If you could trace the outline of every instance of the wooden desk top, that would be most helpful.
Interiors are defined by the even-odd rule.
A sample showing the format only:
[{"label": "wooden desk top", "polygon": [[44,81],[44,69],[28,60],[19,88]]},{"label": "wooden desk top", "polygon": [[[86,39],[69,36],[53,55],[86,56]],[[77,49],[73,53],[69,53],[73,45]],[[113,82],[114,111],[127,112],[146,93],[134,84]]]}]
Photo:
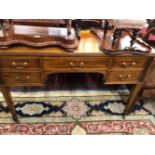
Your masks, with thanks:
[{"label": "wooden desk top", "polygon": [[[25,46],[17,45],[19,46],[14,46],[4,49],[0,49],[0,56],[14,55],[15,56],[31,55],[36,56],[47,56],[45,55],[51,56],[49,55],[58,56],[79,56],[83,55],[90,56],[107,56],[99,48],[98,42],[97,40],[92,33],[88,30],[89,31],[81,31],[81,37],[78,48],[73,52],[65,51],[67,50],[57,47],[50,47],[36,48]],[[155,54],[155,50],[154,49],[151,53],[147,54],[147,56],[151,56]],[[118,55],[121,56],[131,56],[131,54],[121,54],[123,55]],[[136,56],[142,56],[140,55],[133,55]]]}]

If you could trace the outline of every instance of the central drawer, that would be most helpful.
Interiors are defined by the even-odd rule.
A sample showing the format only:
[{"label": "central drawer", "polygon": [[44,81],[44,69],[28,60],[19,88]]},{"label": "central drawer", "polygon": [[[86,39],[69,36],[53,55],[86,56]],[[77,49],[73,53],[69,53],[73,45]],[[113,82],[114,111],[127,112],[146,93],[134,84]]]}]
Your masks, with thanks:
[{"label": "central drawer", "polygon": [[0,69],[14,69],[18,70],[29,69],[36,69],[40,68],[40,64],[39,59],[0,59]]},{"label": "central drawer", "polygon": [[2,72],[0,73],[1,75],[1,79],[4,84],[14,85],[19,84],[31,84],[42,83],[42,79],[41,72]]},{"label": "central drawer", "polygon": [[109,60],[106,58],[97,58],[95,57],[91,58],[87,57],[83,58],[85,57],[80,58],[79,56],[79,58],[71,57],[68,58],[64,57],[59,57],[61,58],[55,57],[57,58],[44,58],[43,61],[43,67],[46,71],[47,70],[58,68],[66,68],[75,70],[79,69],[88,68],[96,68],[96,69],[100,68],[104,69],[108,68],[108,64]]}]

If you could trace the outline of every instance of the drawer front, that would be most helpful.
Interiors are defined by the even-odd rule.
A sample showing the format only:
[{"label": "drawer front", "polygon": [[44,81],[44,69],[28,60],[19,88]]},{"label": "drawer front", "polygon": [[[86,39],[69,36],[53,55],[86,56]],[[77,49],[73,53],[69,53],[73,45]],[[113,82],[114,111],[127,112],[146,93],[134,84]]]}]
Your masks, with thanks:
[{"label": "drawer front", "polygon": [[49,70],[55,68],[68,68],[73,69],[77,70],[75,69],[90,68],[107,68],[108,66],[108,64],[109,60],[105,58],[87,58],[89,57],[85,58],[73,58],[69,57],[71,58],[61,58],[43,59],[43,66],[45,70]]},{"label": "drawer front", "polygon": [[42,77],[40,72],[19,72],[21,73],[17,72],[2,72],[1,74],[1,78],[5,85],[6,84],[14,85],[19,84],[29,84],[42,83]]},{"label": "drawer front", "polygon": [[132,71],[133,72],[125,71],[111,71],[109,74],[108,80],[106,81],[111,82],[135,82],[139,80],[141,73],[142,72]]},{"label": "drawer front", "polygon": [[0,59],[0,69],[4,69],[11,68],[11,69],[13,68],[18,70],[27,69],[31,69],[31,68],[33,69],[40,68],[40,66],[39,59]]},{"label": "drawer front", "polygon": [[139,57],[140,58],[136,57],[138,58],[132,57],[134,58],[130,58],[126,57],[128,58],[124,57],[126,58],[113,58],[111,66],[111,68],[117,68],[128,69],[137,68],[141,69],[145,67],[144,66],[147,60],[147,58],[141,57],[143,58]]}]

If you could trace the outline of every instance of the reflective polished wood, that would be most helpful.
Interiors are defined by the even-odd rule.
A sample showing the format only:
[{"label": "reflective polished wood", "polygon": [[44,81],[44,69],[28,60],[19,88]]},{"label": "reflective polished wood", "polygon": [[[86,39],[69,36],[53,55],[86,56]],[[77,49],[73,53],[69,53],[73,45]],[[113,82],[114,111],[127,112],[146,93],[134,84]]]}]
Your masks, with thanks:
[{"label": "reflective polished wood", "polygon": [[72,26],[72,20],[68,19],[60,20],[47,20],[39,19],[41,20],[29,19],[25,20],[19,19],[1,19],[0,22],[0,48],[8,48],[12,45],[16,45],[18,44],[36,47],[57,46],[63,48],[67,51],[73,51],[77,48],[79,41],[74,28]]}]

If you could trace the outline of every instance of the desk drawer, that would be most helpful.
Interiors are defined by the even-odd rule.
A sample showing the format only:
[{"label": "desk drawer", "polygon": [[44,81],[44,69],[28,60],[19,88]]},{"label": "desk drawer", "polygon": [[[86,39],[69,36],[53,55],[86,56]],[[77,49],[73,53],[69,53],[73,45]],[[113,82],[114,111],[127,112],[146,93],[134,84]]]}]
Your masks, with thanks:
[{"label": "desk drawer", "polygon": [[144,66],[147,60],[147,58],[141,57],[143,58],[139,57],[140,58],[136,57],[138,58],[133,57],[131,58],[127,57],[127,58],[125,57],[123,58],[113,58],[111,66],[111,68],[119,68],[126,69],[130,69],[134,68],[132,69],[137,68],[142,69]]},{"label": "desk drawer", "polygon": [[42,83],[42,77],[40,72],[19,72],[21,73],[17,72],[1,72],[1,78],[4,83],[5,84],[9,84],[13,85],[20,84],[29,84]]},{"label": "desk drawer", "polygon": [[39,59],[0,59],[0,69],[4,69],[11,68],[11,69],[13,68],[17,70],[29,69],[31,68],[33,69],[40,68],[40,66]]},{"label": "desk drawer", "polygon": [[109,73],[108,82],[134,82],[139,80],[141,73],[142,72],[132,71],[133,72],[125,71],[112,71]]},{"label": "desk drawer", "polygon": [[49,58],[43,59],[43,66],[45,70],[49,70],[55,68],[67,68],[74,69],[91,68],[107,68],[108,66],[108,64],[109,60],[105,58],[88,58],[90,57],[82,58],[84,57],[80,58],[71,57],[69,58],[62,57],[60,58]]}]

